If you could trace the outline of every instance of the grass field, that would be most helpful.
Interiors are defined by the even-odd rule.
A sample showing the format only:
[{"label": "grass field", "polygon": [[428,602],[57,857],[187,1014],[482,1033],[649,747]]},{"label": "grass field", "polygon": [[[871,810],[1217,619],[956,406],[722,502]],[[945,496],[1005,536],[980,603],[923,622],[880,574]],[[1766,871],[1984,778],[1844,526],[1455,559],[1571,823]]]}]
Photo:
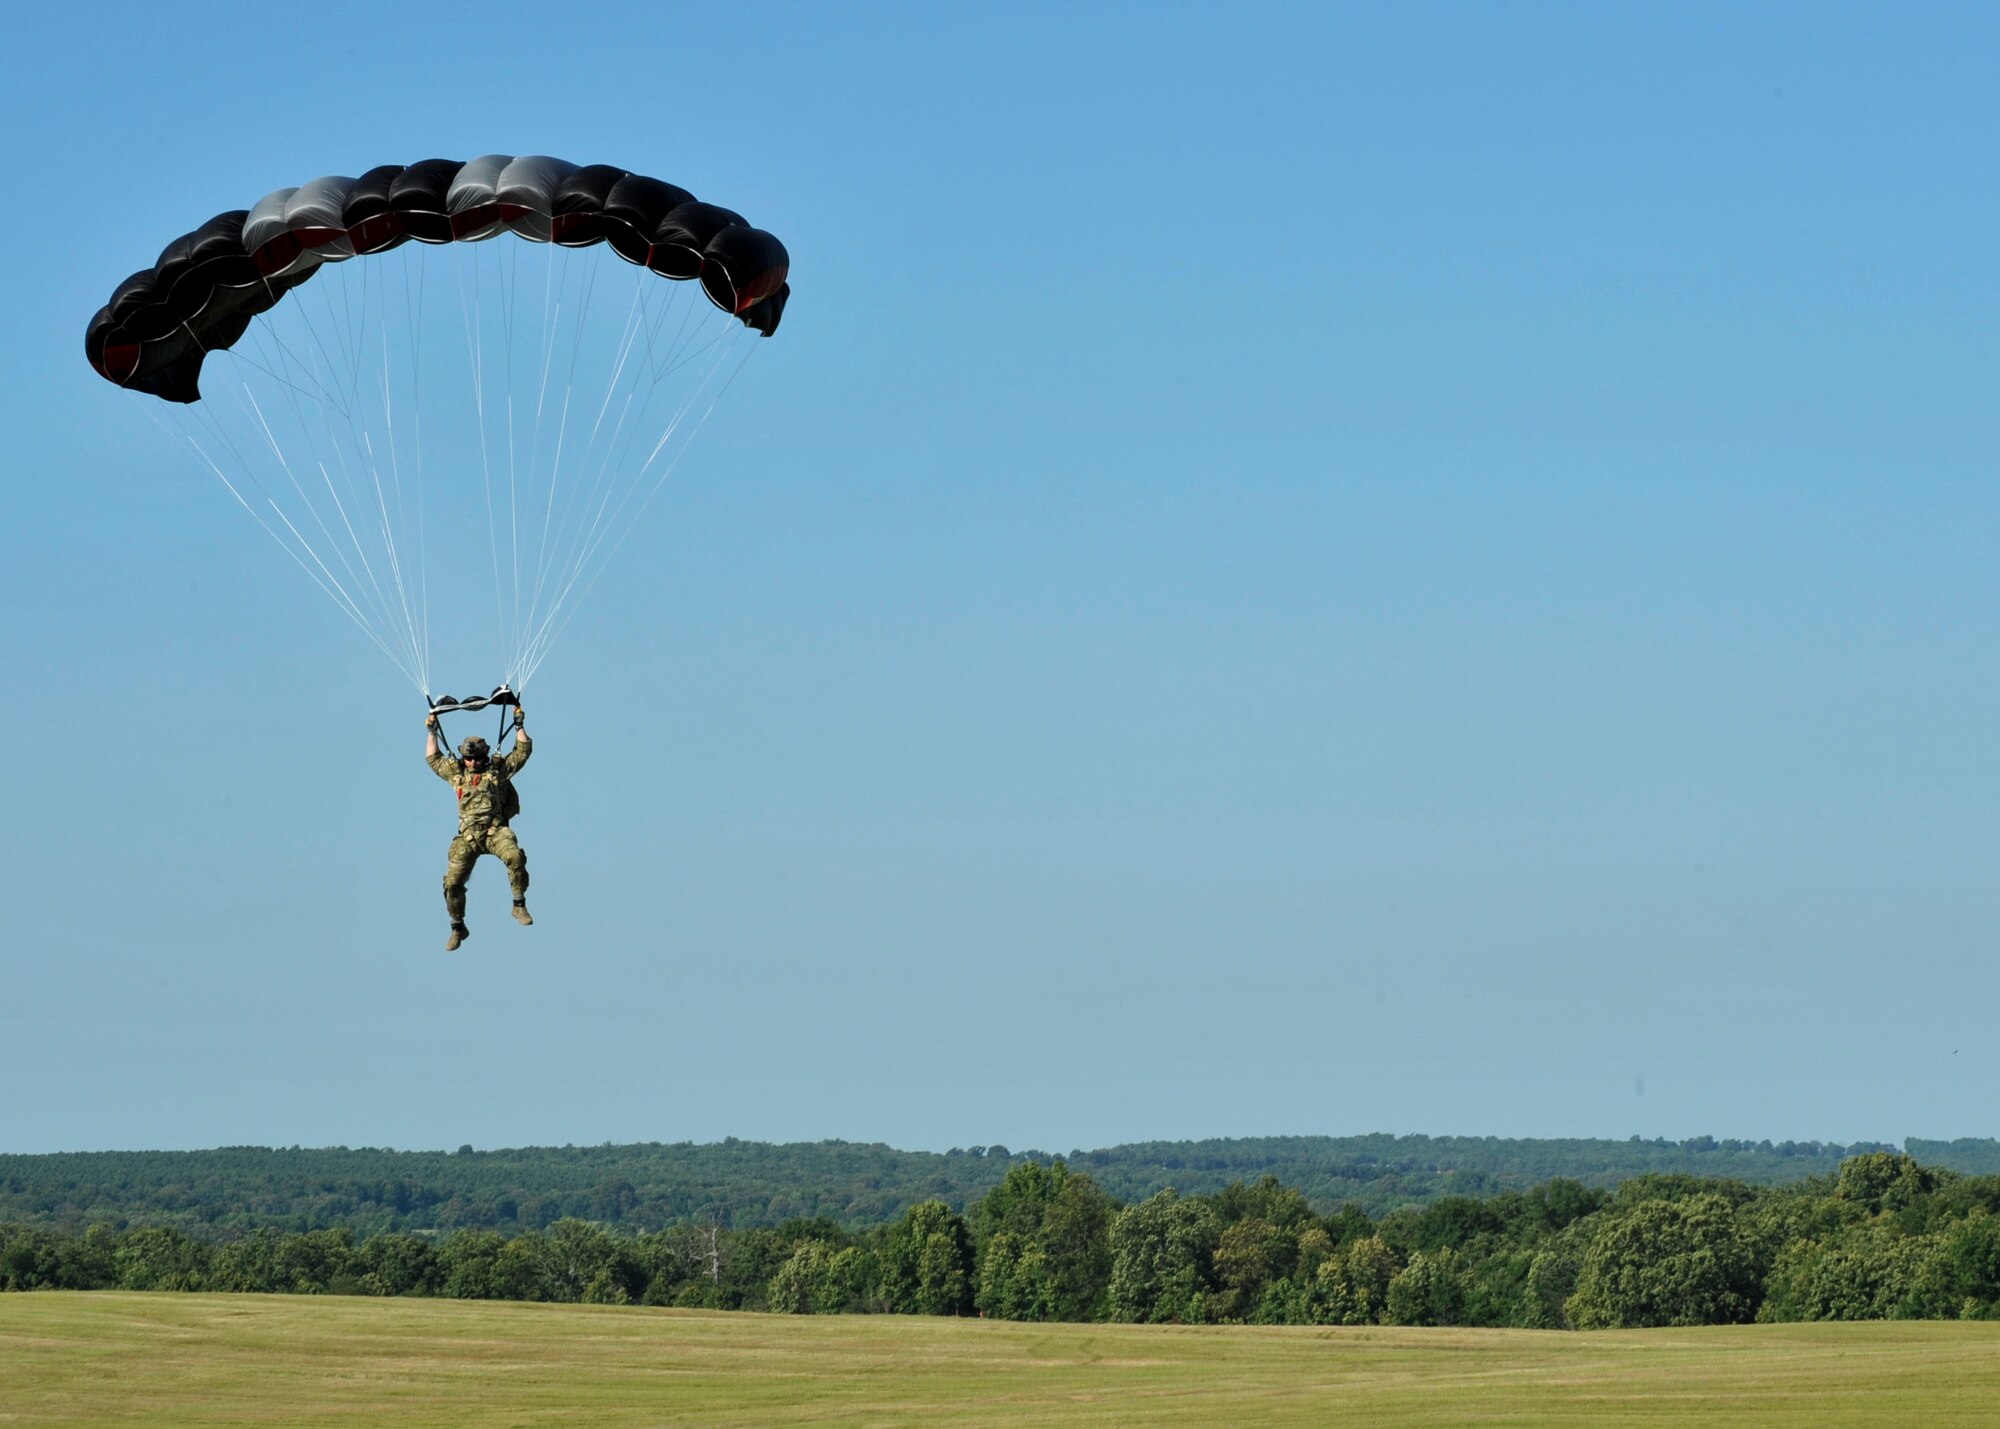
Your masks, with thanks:
[{"label": "grass field", "polygon": [[792,1317],[522,1304],[249,1296],[38,1293],[0,1295],[0,1424],[598,1426],[820,1424],[1232,1424],[1923,1425],[2000,1423],[2000,1324],[1894,1323],[1578,1334],[1497,1331],[1044,1326],[899,1317]]}]

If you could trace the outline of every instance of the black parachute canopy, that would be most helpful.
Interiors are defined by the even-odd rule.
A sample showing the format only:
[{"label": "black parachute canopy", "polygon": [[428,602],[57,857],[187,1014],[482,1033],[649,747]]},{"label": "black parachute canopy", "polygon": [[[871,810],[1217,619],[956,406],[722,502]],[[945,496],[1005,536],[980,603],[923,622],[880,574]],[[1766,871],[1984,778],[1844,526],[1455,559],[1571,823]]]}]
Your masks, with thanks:
[{"label": "black parachute canopy", "polygon": [[683,188],[608,165],[579,166],[544,156],[489,155],[466,162],[438,159],[372,168],[357,178],[330,176],[271,192],[250,209],[226,211],[167,245],[153,266],[127,277],[86,326],[85,357],[107,381],[173,402],[198,402],[200,369],[208,352],[229,348],[289,290],[310,279],[322,264],[387,251],[408,242],[480,241],[509,231],[529,241],[579,247],[606,242],[621,258],[673,280],[697,279],[711,302],[767,337],[776,332],[789,295],[789,256],[782,242],[730,210],[698,201]]}]

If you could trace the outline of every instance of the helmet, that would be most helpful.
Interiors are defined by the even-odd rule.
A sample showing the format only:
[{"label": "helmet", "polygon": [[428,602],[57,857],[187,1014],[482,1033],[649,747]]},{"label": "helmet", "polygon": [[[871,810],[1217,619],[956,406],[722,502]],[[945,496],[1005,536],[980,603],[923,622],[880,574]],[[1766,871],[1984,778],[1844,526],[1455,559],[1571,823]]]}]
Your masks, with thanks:
[{"label": "helmet", "polygon": [[484,762],[488,757],[490,752],[488,742],[479,736],[470,736],[462,742],[459,751],[461,760],[472,762]]}]

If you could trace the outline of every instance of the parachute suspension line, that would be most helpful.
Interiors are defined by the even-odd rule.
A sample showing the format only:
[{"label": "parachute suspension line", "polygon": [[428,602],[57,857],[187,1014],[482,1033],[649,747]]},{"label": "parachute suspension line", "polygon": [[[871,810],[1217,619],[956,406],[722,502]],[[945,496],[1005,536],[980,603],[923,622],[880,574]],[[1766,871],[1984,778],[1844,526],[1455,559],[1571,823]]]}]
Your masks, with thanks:
[{"label": "parachute suspension line", "polygon": [[[560,316],[560,301],[553,292],[556,244],[545,244],[548,260],[546,267],[543,312],[544,349],[541,376],[538,385],[536,415],[538,433],[547,391],[548,376],[555,345],[556,326]],[[552,299],[555,303],[553,317],[551,311]],[[531,469],[534,454],[531,449]]]},{"label": "parachute suspension line", "polygon": [[484,388],[484,360],[483,327],[478,309],[480,289],[477,252],[473,259],[473,305],[467,306],[464,277],[465,260],[459,244],[452,244],[458,272],[461,309],[464,317],[471,364],[471,374],[479,439],[489,531],[489,538],[497,613],[502,631],[506,626],[506,611],[499,573],[497,530],[494,512]]},{"label": "parachute suspension line", "polygon": [[[542,590],[561,587],[585,530],[581,519],[596,507],[610,469],[611,449],[608,445],[586,490],[580,482],[573,482],[565,497],[562,515],[544,559],[532,611],[539,611]],[[630,362],[638,335],[643,331],[649,294],[648,274],[643,270],[635,276],[633,299],[623,321],[615,360],[590,433],[577,457],[580,468],[590,466],[603,430],[604,419],[619,394],[621,381],[629,368],[636,386],[639,368]],[[515,652],[517,660],[525,658],[529,640],[525,638]],[[579,518],[575,533],[570,534],[573,514]],[[554,588],[544,584],[550,576],[554,578]],[[531,626],[538,625],[538,618],[531,613]],[[553,564],[547,557],[554,554]]]},{"label": "parachute suspension line", "polygon": [[[299,387],[286,376],[252,357],[240,341],[237,345],[227,350],[225,355],[234,362],[260,373],[277,385],[285,387],[308,400],[324,404],[330,402],[330,395],[323,391],[312,391]],[[264,336],[259,333],[255,339],[261,344]]]},{"label": "parachute suspension line", "polygon": [[[393,521],[385,505],[380,513],[384,540],[389,549],[404,620],[411,646],[427,685],[428,672],[423,663],[419,621],[412,605],[409,580],[404,575],[404,560],[395,535],[397,524],[406,524],[406,499],[401,470],[401,456],[395,428],[395,399],[388,336],[387,278],[385,269],[381,281],[384,290],[379,300],[383,315],[380,327],[382,365],[380,385],[384,432],[388,447],[391,479],[395,508]],[[364,275],[364,308],[367,282],[375,276],[372,265]]]},{"label": "parachute suspension line", "polygon": [[[387,268],[382,269],[380,294],[373,293],[373,265],[361,271],[363,326],[358,335],[357,359],[364,353],[370,330],[366,322],[372,306],[382,314],[377,321],[382,354],[380,393],[383,435],[387,444],[394,501],[393,512],[384,490],[373,440],[365,430],[361,432],[376,493],[380,533],[397,593],[403,630],[426,694],[429,686],[428,614],[421,595],[413,597],[412,589],[422,577],[422,556],[418,555],[418,567],[413,573],[397,527],[407,531],[407,496],[401,474],[401,451],[395,425],[395,378],[389,340],[389,303]],[[421,472],[421,440],[413,453]]]},{"label": "parachute suspension line", "polygon": [[559,531],[554,524],[556,491],[560,481],[579,358],[582,350],[585,327],[596,286],[596,265],[591,265],[586,271],[574,326],[555,449],[551,465],[549,489],[544,506],[541,537],[538,543],[536,582],[530,604],[531,610],[537,607],[550,570],[550,558],[554,541],[559,538]]},{"label": "parachute suspension line", "polygon": [[544,505],[541,530],[537,545],[536,578],[530,601],[530,612],[538,608],[549,571],[556,492],[559,485],[577,369],[600,264],[580,265],[583,275],[573,326],[555,447],[551,463],[547,496]]},{"label": "parachute suspension line", "polygon": [[[718,389],[628,521],[619,526],[616,540],[597,564],[591,578],[558,625],[545,622],[528,657],[518,690],[534,675],[552,647],[590,595],[650,505],[687,452],[694,439],[755,352],[754,342],[745,351]],[[703,381],[653,448],[635,480],[633,491],[643,482],[646,473],[667,446],[686,413],[713,379],[739,334],[732,332]],[[550,610],[549,622],[554,622],[568,598],[568,587]]]},{"label": "parachute suspension line", "polygon": [[[403,563],[383,483],[380,463],[369,431],[350,422],[350,435],[358,439],[357,458],[366,456],[366,467],[375,493],[379,532],[401,614],[401,630],[421,677],[424,673],[415,624],[403,575]],[[353,331],[354,390],[357,400],[349,406],[351,411],[359,408],[360,365],[366,349],[366,325],[373,265],[362,269],[360,325]],[[392,474],[396,465],[393,420],[393,400],[389,378],[385,328],[384,335],[384,376],[381,390],[384,431],[390,446]],[[400,514],[400,482],[392,476],[392,484],[398,492],[398,508]],[[343,284],[343,307],[347,307]]]},{"label": "parachute suspension line", "polygon": [[354,284],[341,284],[343,309],[349,313],[350,377],[349,387],[358,392],[367,348],[366,338],[371,280],[374,275],[374,264],[361,266],[359,288],[360,311],[358,318],[353,315],[349,302]]},{"label": "parachute suspension line", "polygon": [[[266,444],[334,556],[359,589],[364,575],[356,572],[345,551],[328,526],[316,503],[302,485],[249,385],[239,375],[237,384],[244,408],[254,416],[256,429],[262,434]],[[363,551],[338,493],[334,488],[323,456],[304,414],[296,409],[296,400],[292,398],[296,415],[310,448],[314,465],[322,477],[343,526],[366,575],[367,586],[375,601],[375,617],[387,629],[386,600]],[[293,525],[280,508],[279,513],[289,527]],[[314,560],[321,558],[314,552]]]},{"label": "parachute suspension line", "polygon": [[[303,432],[312,451],[314,462],[361,570],[359,577],[311,495],[300,488],[293,478],[302,502],[344,570],[359,583],[363,578],[373,599],[374,619],[379,622],[379,628],[409,650],[411,666],[418,667],[414,644],[403,625],[398,623],[391,604],[350,514],[347,503],[337,489],[311,429],[299,413]],[[242,388],[245,403],[256,415],[258,422],[282,467],[286,465],[281,445],[270,430],[268,420],[247,384]],[[349,498],[357,507],[362,499],[356,490],[338,434],[329,429],[328,439],[349,491]]]},{"label": "parachute suspension line", "polygon": [[[295,305],[295,314],[302,323],[326,367],[326,381],[314,376],[323,391],[333,391],[346,400],[336,403],[323,403],[329,406],[337,405],[342,415],[351,417],[351,404],[355,389],[346,386],[328,387],[327,382],[337,374],[339,366],[334,359],[325,339],[321,337],[318,326],[313,322],[310,303],[300,302]],[[318,293],[328,312],[331,321],[331,298],[322,285],[312,290]]]},{"label": "parachute suspension line", "polygon": [[[524,496],[531,497],[538,458],[541,400],[536,398],[536,420],[529,445],[526,471],[522,470],[519,435],[520,410],[528,395],[518,389],[522,374],[516,371],[515,354],[523,334],[520,320],[522,247],[512,244],[496,246],[495,280],[502,318],[508,435],[508,503],[509,567],[513,589],[512,618],[503,633],[508,654],[505,670],[510,680],[514,672],[512,653],[518,648],[523,624],[523,572],[521,510]],[[545,270],[543,313],[544,358],[541,366],[545,375],[553,349],[553,334],[549,331],[548,316],[553,299],[553,244]]]},{"label": "parachute suspension line", "polygon": [[[309,445],[315,467],[326,477],[325,461],[313,432],[312,424],[299,404],[298,396],[303,390],[295,384],[287,384],[288,390],[283,394],[292,411],[301,433]],[[279,446],[263,418],[249,383],[239,372],[236,376],[243,407],[257,415],[259,428],[288,476],[292,476]],[[354,572],[312,501],[293,478],[294,487],[326,538],[348,570],[350,578],[359,583],[361,577]],[[310,378],[323,394],[329,391],[316,368],[311,368],[274,335],[280,349],[280,357],[268,359],[282,366],[286,360],[299,368],[302,376]],[[332,400],[333,394],[329,393],[329,397],[315,402],[323,421],[328,410],[337,408],[345,413],[351,410],[351,402]],[[337,446],[337,440],[328,424],[328,439]],[[337,493],[332,493],[329,479],[329,489],[338,508],[339,500]],[[257,339],[261,346],[264,334],[258,332]],[[351,524],[348,529],[352,539]],[[321,347],[323,357],[326,351]]]},{"label": "parachute suspension line", "polygon": [[[545,244],[546,255],[542,329],[543,335],[541,370],[537,385],[534,426],[530,444],[529,469],[531,477],[530,500],[534,497],[532,478],[540,467],[540,450],[550,375],[555,354],[570,264],[564,266],[564,288],[558,293],[554,284],[557,244]],[[539,576],[546,539],[546,525],[535,539],[534,565]],[[529,610],[533,610],[533,599],[540,592],[538,581],[531,591]],[[517,631],[522,627],[517,588]],[[534,512],[531,506],[529,514],[530,531],[533,535]],[[510,660],[508,675],[510,681],[516,672]],[[549,480],[552,494],[554,473],[551,468]]]},{"label": "parachute suspension line", "polygon": [[[359,602],[349,595],[352,613],[370,624],[379,645],[387,647],[386,635],[405,648],[405,658],[391,657],[421,687],[425,682],[425,663],[407,615],[401,618],[383,588],[334,482],[312,421],[300,406],[301,396],[311,401],[324,421],[326,439],[333,448],[333,461],[348,482],[351,499],[359,500],[347,462],[345,447],[330,417],[337,410],[346,417],[350,440],[358,435],[356,390],[341,391],[336,381],[339,365],[311,322],[311,313],[302,303],[292,309],[313,334],[322,362],[310,362],[290,346],[277,328],[262,324],[251,330],[266,363],[251,360],[241,343],[230,355],[244,357],[246,367],[273,379],[309,450],[355,554],[351,561],[283,452],[284,445],[240,369],[233,374],[240,404],[292,485],[311,522],[326,541],[331,555],[370,596],[376,613],[367,617]],[[211,404],[196,404],[192,410],[207,424],[214,438],[228,446],[238,463],[318,566],[332,576],[326,560],[256,479],[253,468],[216,419]],[[294,369],[316,392],[288,378]],[[265,344],[266,336],[282,355],[274,358]],[[361,563],[362,572],[355,571],[355,559]]]},{"label": "parachute suspension line", "polygon": [[[642,269],[635,282],[632,305],[627,310],[613,367],[591,431],[579,456],[580,464],[588,465],[603,429],[604,419],[619,391],[621,381],[629,364],[635,341],[644,319],[644,300],[646,296],[646,274]],[[610,451],[608,445],[604,457],[598,461],[596,474],[583,501],[583,509],[587,511],[595,505],[609,468]],[[558,541],[568,528],[570,512],[576,508],[576,493],[573,489],[566,501],[562,522],[557,531]],[[618,427],[614,427],[614,442]]]},{"label": "parachute suspension line", "polygon": [[[178,433],[163,420],[151,403],[145,407],[150,418],[171,438],[178,436],[187,443],[243,509],[273,541],[397,667],[421,689],[422,683],[363,615],[347,592],[315,556],[316,572],[248,501],[194,434],[183,427]],[[283,522],[283,513],[251,475],[250,481]],[[300,539],[309,556],[313,553]]]},{"label": "parachute suspension line", "polygon": [[[509,635],[510,643],[520,624],[520,570],[514,374],[513,358],[515,335],[514,312],[519,271],[519,244],[496,245],[496,282],[499,286],[504,343],[508,445],[508,469],[510,564],[513,581],[513,609]],[[510,265],[507,260],[511,254],[514,260]]]},{"label": "parachute suspension line", "polygon": [[[382,355],[383,363],[381,385],[384,428],[388,446],[393,490],[395,494],[396,520],[392,519],[386,503],[381,504],[380,514],[383,537],[387,547],[410,646],[426,688],[428,684],[428,670],[424,660],[419,621],[411,603],[409,585],[404,576],[402,559],[395,537],[395,523],[403,518],[405,506],[394,420],[394,398],[386,326],[382,336]],[[378,502],[382,494],[379,478],[377,482]]]},{"label": "parachute suspension line", "polygon": [[[550,243],[544,277],[541,351],[535,392],[534,413],[527,461],[528,483],[524,498],[528,506],[529,536],[534,537],[534,513],[540,504],[535,495],[540,465],[540,449],[549,375],[553,362],[555,343],[555,324],[559,320],[562,306],[554,290],[554,245]],[[521,622],[520,573],[517,565],[516,626],[517,632]]]},{"label": "parachute suspension line", "polygon": [[[598,563],[588,583],[556,625],[543,634],[531,656],[523,678],[531,678],[574,616],[582,607],[637,525],[638,521],[691,446],[693,440],[756,349],[752,345],[743,355],[696,422],[693,429],[656,480],[630,521],[624,524],[611,548]],[[670,430],[654,450],[655,458],[672,434]],[[561,609],[559,605],[551,611],[551,621]]]},{"label": "parachute suspension line", "polygon": [[[569,600],[588,572],[590,580],[583,593],[587,596],[685,450],[685,444],[634,511],[630,500],[638,494],[647,473],[672,440],[687,415],[710,384],[731,347],[738,330],[732,326],[722,329],[732,339],[724,343],[717,335],[690,351],[683,351],[690,310],[684,311],[681,331],[661,364],[646,363],[653,380],[647,384],[647,401],[641,405],[642,420],[662,379],[710,349],[717,348],[716,358],[703,378],[687,395],[623,493],[606,491],[579,545],[565,561],[557,594],[530,637],[523,676],[530,678],[574,613]],[[714,397],[693,430],[697,432],[734,378],[734,372]],[[592,560],[615,533],[616,542],[592,571]],[[648,329],[649,340],[671,313],[663,310],[656,326]],[[619,465],[616,451],[606,452],[606,464],[612,467]]]},{"label": "parachute suspension line", "polygon": [[[305,566],[293,550],[246,500],[208,451],[188,428],[190,420],[201,420],[220,451],[226,449],[244,471],[247,482],[255,487],[268,505],[277,511],[276,503],[256,480],[253,468],[243,458],[226,432],[216,425],[209,413],[195,413],[177,406],[174,410],[181,427],[179,434],[190,446],[251,516],[340,606],[358,618],[358,608],[353,599],[330,572],[320,575]],[[155,409],[149,406],[145,409],[162,430],[169,430]],[[315,562],[324,571],[324,564],[314,555]],[[307,555],[314,554],[307,546]]]},{"label": "parachute suspension line", "polygon": [[[421,681],[422,666],[413,631],[407,620],[399,622],[351,519],[347,505],[334,485],[311,420],[298,404],[296,395],[287,393],[288,400],[343,527],[366,576],[383,631],[395,631],[399,643],[406,644]],[[317,403],[328,444],[348,490],[349,500],[358,505],[362,499],[347,461],[347,447],[354,446],[357,461],[363,456],[368,440],[358,421],[359,387],[344,390],[345,402],[338,405],[346,418],[347,440],[344,444],[331,419],[332,404]],[[291,471],[282,449],[250,387],[238,373],[238,384],[272,452],[290,477]],[[314,503],[293,478],[293,483],[313,519],[352,579],[360,581]],[[316,344],[329,367],[328,377],[338,377],[331,352],[322,344]],[[395,558],[393,538],[384,531],[383,540],[392,566]],[[367,454],[379,501],[380,483],[371,452]],[[330,296],[326,299],[330,324],[334,318]],[[301,304],[300,316],[310,318]]]},{"label": "parachute suspension line", "polygon": [[[427,263],[443,259],[414,244],[379,265],[326,262],[310,290],[294,293],[208,362],[210,400],[174,409],[183,441],[229,495],[429,701],[433,636],[429,597],[428,500],[442,496],[455,540],[439,544],[440,588],[472,595],[489,579],[494,593],[499,673],[518,692],[534,677],[747,361],[742,324],[725,312],[711,315],[698,283],[666,281],[640,266],[627,302],[619,303],[609,255],[584,257],[545,243],[539,316],[530,290],[535,261],[507,241],[491,248],[453,244],[459,314],[429,304]],[[479,562],[469,482],[474,435],[465,425],[475,423],[489,538],[486,562]],[[468,484],[433,492],[433,457],[446,460]],[[458,362],[466,362],[471,402],[449,397]],[[499,486],[499,422],[506,422],[505,492]],[[425,383],[424,361],[441,364]]]},{"label": "parachute suspension line", "polygon": [[[561,522],[556,521],[556,486],[562,485],[562,463],[570,429],[570,409],[576,393],[576,370],[584,342],[584,327],[596,289],[596,263],[584,279],[584,295],[580,303],[570,349],[570,362],[562,390],[562,416],[556,425],[556,455],[550,467],[548,497],[542,509],[542,540],[536,561],[536,579],[528,607],[532,611],[542,603],[542,592],[556,566],[554,562],[576,498],[574,484],[565,488]],[[575,460],[579,467],[589,461],[592,443],[587,440]]]},{"label": "parachute suspension line", "polygon": [[[666,345],[666,357],[662,359],[656,332],[648,335],[648,356],[656,383],[671,373],[672,367],[662,368],[662,362],[670,362],[673,354],[682,350],[690,338],[689,329],[699,308],[691,298],[688,302],[681,304],[681,322],[672,343]],[[665,319],[672,313],[673,305],[671,301],[663,307],[660,326],[664,327]]]},{"label": "parachute suspension line", "polygon": [[[655,324],[650,311],[642,311],[632,336],[647,338],[649,346],[649,359],[633,365],[632,383],[620,406],[620,415],[606,444],[599,468],[599,480],[593,484],[592,501],[595,511],[589,527],[580,536],[581,543],[586,547],[594,537],[617,494],[617,475],[637,438],[636,424],[631,436],[626,435],[627,424],[633,422],[633,402],[640,394],[640,377],[650,378],[645,387],[645,400],[638,409],[637,420],[642,423],[659,386],[659,376],[650,356]],[[671,290],[667,303],[669,310],[680,289]]]},{"label": "parachute suspension line", "polygon": [[[613,526],[630,495],[644,478],[644,467],[632,477],[632,485],[620,498],[615,510],[610,504],[616,492],[615,482],[604,494],[604,501],[599,507],[584,541],[584,548],[573,569],[578,571],[601,540],[608,519]],[[698,386],[688,393],[677,412],[668,420],[666,432],[649,456],[647,466],[691,407],[714,374],[712,368]],[[664,377],[685,363],[673,363],[662,373],[649,362],[646,367],[652,378],[646,390],[646,400],[640,407],[640,422],[645,417]],[[629,460],[630,447],[637,434],[636,429],[623,452],[614,446],[607,448],[605,462],[607,469],[616,471]],[[627,415],[637,387],[635,379],[635,391],[627,394],[625,407]],[[714,338],[686,360],[715,345],[718,339]],[[726,342],[718,354],[718,363],[729,347]],[[619,434],[616,430],[613,436],[614,445]],[[625,419],[621,414],[621,431]]]},{"label": "parachute suspension line", "polygon": [[[647,317],[646,302],[650,295],[643,269],[635,285],[633,305],[628,311],[618,351],[618,357],[591,433],[581,454],[582,463],[588,465],[603,433],[604,420],[620,390],[620,385],[629,368],[632,384],[619,408],[619,415],[596,463],[596,470],[581,506],[583,513],[599,508],[599,496],[614,473],[612,462],[618,439],[629,413],[641,368],[631,362],[637,339],[643,331]],[[563,529],[567,529],[569,512],[577,509],[573,490],[571,503],[566,504]],[[579,526],[575,541],[581,541],[583,528]]]},{"label": "parachute suspension line", "polygon": [[[578,465],[588,465],[603,427],[603,421],[617,395],[643,321],[648,271],[641,269],[635,282],[632,302],[623,321],[616,357],[590,434],[578,458]],[[561,547],[565,531],[569,530],[571,512],[577,509],[577,488],[573,484],[565,498],[563,513],[554,535],[554,544]],[[583,509],[587,511],[596,501],[608,468],[608,453],[606,460],[600,463],[588,495],[583,499]],[[561,572],[567,569],[567,557],[563,557],[553,571],[560,582]],[[517,658],[524,646],[517,644],[514,651]]]},{"label": "parachute suspension line", "polygon": [[404,295],[410,342],[410,372],[414,426],[413,443],[416,477],[416,500],[420,594],[422,621],[421,639],[425,677],[424,695],[429,699],[428,671],[431,653],[430,622],[428,599],[428,570],[424,512],[421,360],[423,299],[424,295],[423,272],[419,267],[414,303],[411,294],[411,254],[406,246],[403,256]]}]

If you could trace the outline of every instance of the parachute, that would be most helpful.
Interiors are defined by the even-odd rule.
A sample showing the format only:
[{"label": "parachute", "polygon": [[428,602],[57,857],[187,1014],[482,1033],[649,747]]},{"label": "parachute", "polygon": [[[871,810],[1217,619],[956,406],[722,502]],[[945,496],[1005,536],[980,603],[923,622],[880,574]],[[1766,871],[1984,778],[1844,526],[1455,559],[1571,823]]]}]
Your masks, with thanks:
[{"label": "parachute", "polygon": [[[671,183],[609,165],[579,166],[547,156],[487,155],[467,162],[432,159],[277,189],[249,208],[224,212],[165,246],[154,264],[121,282],[85,328],[85,357],[106,380],[152,399],[145,406],[431,702],[432,603],[448,591],[454,640],[466,629],[464,583],[490,577],[493,603],[488,658],[501,667],[503,690],[521,692],[748,357],[744,334],[775,334],[789,298],[789,255],[777,237]],[[580,251],[603,247],[636,269],[629,299],[602,255]],[[509,233],[541,249],[491,243]]]}]

